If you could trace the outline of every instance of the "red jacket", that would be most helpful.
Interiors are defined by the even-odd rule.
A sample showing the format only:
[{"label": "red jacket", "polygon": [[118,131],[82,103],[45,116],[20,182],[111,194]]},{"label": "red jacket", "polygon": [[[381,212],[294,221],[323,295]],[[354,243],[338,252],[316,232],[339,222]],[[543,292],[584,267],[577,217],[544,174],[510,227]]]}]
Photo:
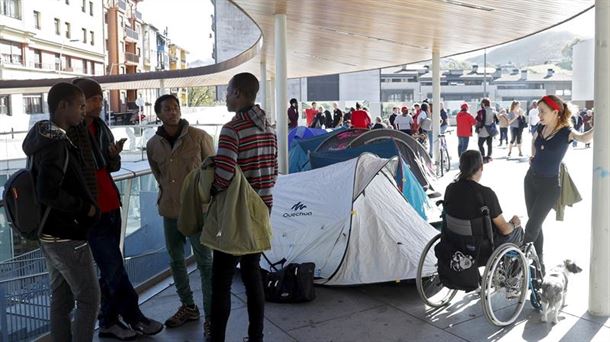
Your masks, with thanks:
[{"label": "red jacket", "polygon": [[476,120],[470,113],[465,111],[462,111],[457,114],[456,120],[457,126],[457,137],[468,137],[472,136],[472,126],[476,125]]},{"label": "red jacket", "polygon": [[371,123],[371,120],[367,112],[363,110],[355,110],[352,114],[351,121],[352,127],[357,128],[364,128],[368,129]]}]

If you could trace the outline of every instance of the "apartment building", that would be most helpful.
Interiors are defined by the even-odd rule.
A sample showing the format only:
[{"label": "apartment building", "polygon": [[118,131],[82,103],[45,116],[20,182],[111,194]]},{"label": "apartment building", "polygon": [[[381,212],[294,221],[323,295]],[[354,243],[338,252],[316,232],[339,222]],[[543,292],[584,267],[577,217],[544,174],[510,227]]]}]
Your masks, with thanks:
[{"label": "apartment building", "polygon": [[[104,36],[102,0],[0,0],[0,79],[31,79],[104,75]],[[31,121],[40,119],[39,114],[47,113],[45,93],[20,93],[8,95],[0,95],[0,130],[27,130]]]},{"label": "apartment building", "polygon": [[[188,68],[187,57],[188,51],[181,47],[175,44],[171,43],[169,45],[169,70],[179,70]],[[188,103],[188,96],[187,89],[183,88],[174,88],[169,91],[177,96],[183,106]]]}]

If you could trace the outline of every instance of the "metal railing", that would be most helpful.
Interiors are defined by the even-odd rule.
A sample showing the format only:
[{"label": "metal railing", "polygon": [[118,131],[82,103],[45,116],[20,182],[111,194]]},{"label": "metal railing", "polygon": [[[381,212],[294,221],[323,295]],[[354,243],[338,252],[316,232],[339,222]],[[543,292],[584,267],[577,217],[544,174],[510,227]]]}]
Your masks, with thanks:
[{"label": "metal railing", "polygon": [[127,62],[136,63],[136,64],[139,63],[139,56],[133,53],[127,52],[125,52],[125,58]]},{"label": "metal railing", "polygon": [[139,40],[139,33],[132,29],[128,27],[123,28],[125,32],[125,36],[134,40],[137,41]]}]

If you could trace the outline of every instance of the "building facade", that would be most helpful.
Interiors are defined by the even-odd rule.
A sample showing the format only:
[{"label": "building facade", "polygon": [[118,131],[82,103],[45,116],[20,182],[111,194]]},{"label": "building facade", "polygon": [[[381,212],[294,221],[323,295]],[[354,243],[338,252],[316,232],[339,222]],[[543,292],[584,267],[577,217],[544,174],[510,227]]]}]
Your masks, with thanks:
[{"label": "building facade", "polygon": [[[187,50],[175,44],[171,43],[169,45],[169,70],[179,70],[188,68],[187,58],[188,52]],[[186,106],[188,103],[188,96],[187,89],[183,88],[175,88],[170,90],[170,92],[178,97],[182,106]]]},{"label": "building facade", "polygon": [[[103,9],[102,0],[0,0],[0,79],[31,79],[104,75],[104,38]],[[40,119],[40,114],[47,113],[46,93],[25,93],[0,96],[0,130],[27,130],[32,123]]]}]

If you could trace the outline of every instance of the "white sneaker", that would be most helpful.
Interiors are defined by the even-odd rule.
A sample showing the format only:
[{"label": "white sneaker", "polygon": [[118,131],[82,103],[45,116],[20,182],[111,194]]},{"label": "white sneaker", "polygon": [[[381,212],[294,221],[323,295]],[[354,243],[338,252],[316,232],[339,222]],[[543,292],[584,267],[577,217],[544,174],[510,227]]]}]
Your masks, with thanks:
[{"label": "white sneaker", "polygon": [[99,334],[99,338],[110,338],[117,339],[122,341],[126,341],[135,340],[138,336],[137,332],[119,322],[108,327],[100,327]]}]

